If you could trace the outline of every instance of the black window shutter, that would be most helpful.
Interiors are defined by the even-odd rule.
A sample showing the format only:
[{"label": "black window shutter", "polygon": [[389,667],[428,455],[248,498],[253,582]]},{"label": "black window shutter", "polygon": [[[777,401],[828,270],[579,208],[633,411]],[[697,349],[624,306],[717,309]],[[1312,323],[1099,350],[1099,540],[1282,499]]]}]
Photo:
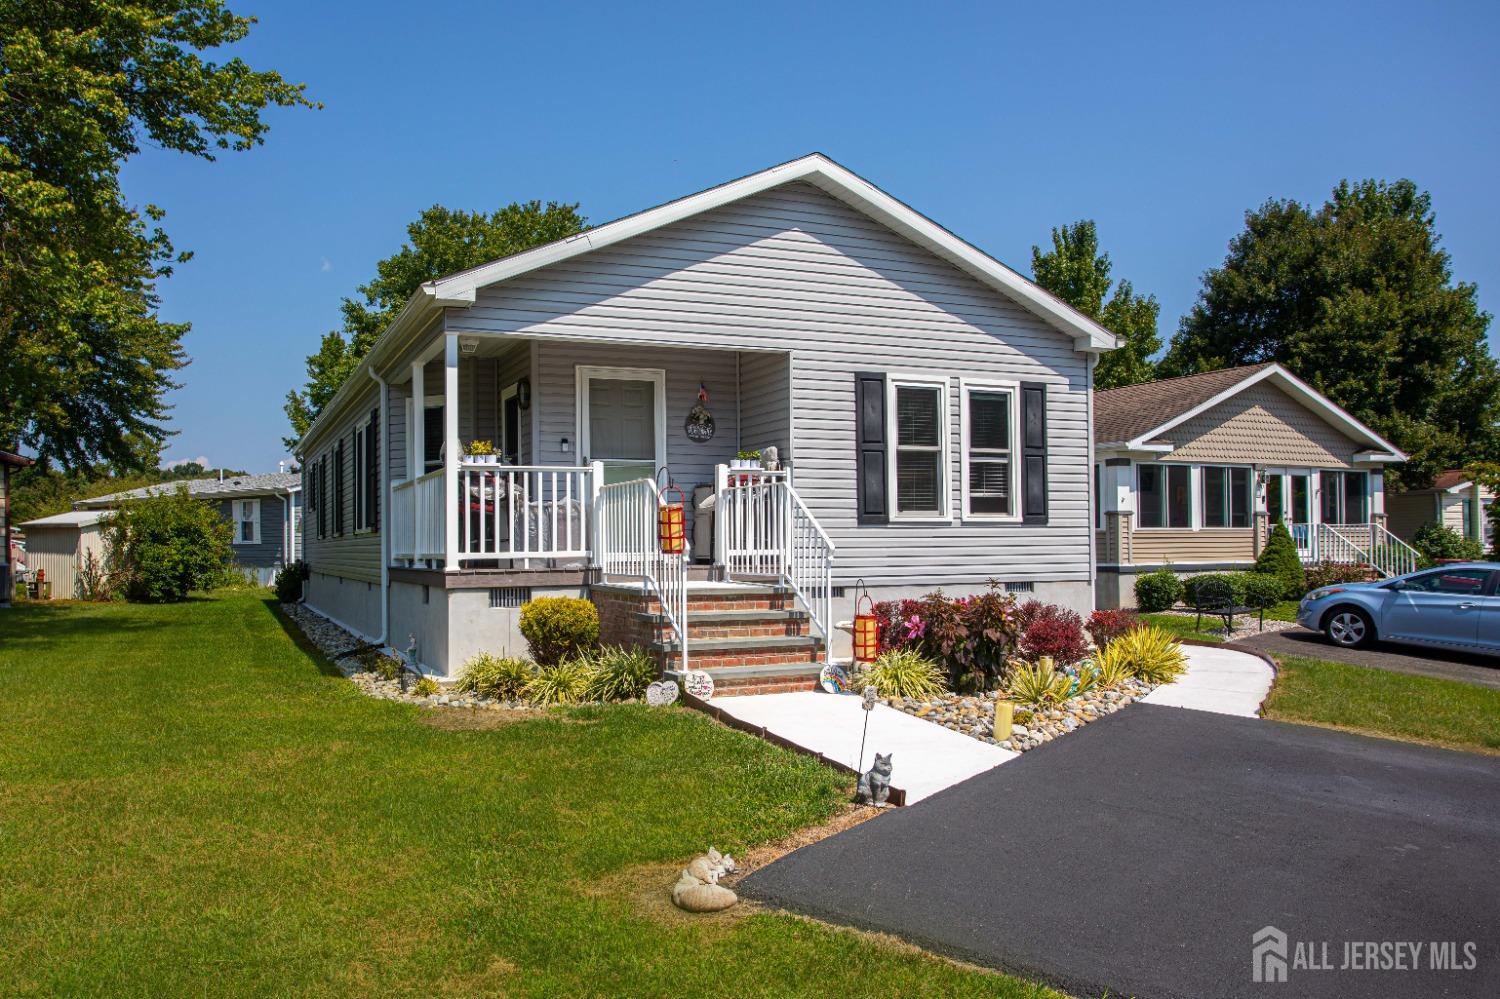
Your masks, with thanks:
[{"label": "black window shutter", "polygon": [[856,454],[858,523],[884,523],[889,521],[889,506],[887,494],[887,459],[886,380],[882,373],[856,373]]},{"label": "black window shutter", "polygon": [[377,408],[371,412],[367,442],[368,453],[367,457],[368,499],[366,507],[368,521],[365,527],[378,530],[379,522],[380,484],[381,478],[379,472],[379,412]]},{"label": "black window shutter", "polygon": [[1021,386],[1022,406],[1022,472],[1023,522],[1030,524],[1048,524],[1047,448],[1046,388],[1044,383],[1023,382]]}]

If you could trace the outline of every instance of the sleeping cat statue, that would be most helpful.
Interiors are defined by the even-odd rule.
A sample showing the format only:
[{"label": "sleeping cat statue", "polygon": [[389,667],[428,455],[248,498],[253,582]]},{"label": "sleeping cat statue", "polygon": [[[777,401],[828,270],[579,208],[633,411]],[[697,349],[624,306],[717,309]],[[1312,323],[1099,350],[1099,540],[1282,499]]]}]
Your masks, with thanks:
[{"label": "sleeping cat statue", "polygon": [[877,754],[871,768],[860,776],[856,790],[856,799],[858,803],[872,805],[879,807],[886,804],[890,791],[890,779],[892,771],[892,754]]},{"label": "sleeping cat statue", "polygon": [[711,846],[707,854],[696,858],[684,869],[672,891],[672,900],[678,907],[690,912],[712,912],[728,908],[738,901],[737,895],[731,890],[716,883],[720,876],[736,872],[736,864],[730,855],[722,855]]}]

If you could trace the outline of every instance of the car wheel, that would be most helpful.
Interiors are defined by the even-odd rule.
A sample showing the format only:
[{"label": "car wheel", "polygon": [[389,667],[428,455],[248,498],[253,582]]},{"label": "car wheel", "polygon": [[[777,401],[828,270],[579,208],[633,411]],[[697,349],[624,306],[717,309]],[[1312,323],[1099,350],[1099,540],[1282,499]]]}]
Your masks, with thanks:
[{"label": "car wheel", "polygon": [[1331,612],[1325,621],[1324,632],[1331,642],[1344,648],[1359,648],[1368,645],[1374,638],[1374,626],[1368,615],[1361,610],[1351,607],[1342,607]]}]

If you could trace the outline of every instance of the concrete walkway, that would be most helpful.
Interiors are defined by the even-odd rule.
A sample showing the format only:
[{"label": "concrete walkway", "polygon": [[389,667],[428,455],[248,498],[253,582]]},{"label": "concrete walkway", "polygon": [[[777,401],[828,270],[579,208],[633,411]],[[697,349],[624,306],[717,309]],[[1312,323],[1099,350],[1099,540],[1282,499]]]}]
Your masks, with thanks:
[{"label": "concrete walkway", "polygon": [[[1019,755],[878,703],[870,716],[863,764],[867,770],[876,752],[893,754],[892,785],[906,791],[908,805],[1005,762]],[[712,705],[739,719],[762,727],[800,746],[857,768],[865,716],[860,697],[813,692],[797,692],[714,698]]]},{"label": "concrete walkway", "polygon": [[1258,717],[1260,706],[1269,693],[1274,677],[1274,670],[1258,656],[1228,648],[1183,645],[1188,661],[1188,672],[1172,683],[1159,687],[1143,698],[1141,702],[1247,717]]}]

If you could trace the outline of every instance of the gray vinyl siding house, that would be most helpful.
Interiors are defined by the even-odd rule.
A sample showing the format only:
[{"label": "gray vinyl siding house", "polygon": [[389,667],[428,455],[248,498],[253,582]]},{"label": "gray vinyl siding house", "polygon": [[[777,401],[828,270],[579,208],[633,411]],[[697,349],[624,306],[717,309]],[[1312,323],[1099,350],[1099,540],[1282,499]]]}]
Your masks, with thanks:
[{"label": "gray vinyl siding house", "polygon": [[[611,459],[589,442],[615,430],[580,410],[604,405],[613,383],[652,385],[658,445],[635,457],[685,489],[724,484],[724,467],[740,449],[776,446],[799,500],[830,542],[833,617],[850,617],[859,583],[877,600],[941,589],[955,595],[980,591],[990,582],[1087,612],[1093,606],[1091,372],[1098,352],[1113,347],[1113,336],[1038,288],[826,158],[812,156],[423,287],[302,441],[307,511],[308,604],[369,638],[403,649],[413,642],[423,665],[448,675],[473,651],[515,646],[513,596],[587,592],[599,579],[599,551],[559,558],[432,558],[410,551],[407,507],[355,529],[355,436],[378,424],[381,509],[395,496],[438,487],[409,481],[429,469],[446,470],[445,391],[449,360],[457,393],[457,440],[494,439],[509,465],[556,468]],[[444,521],[443,529],[472,532],[509,519],[469,489],[470,514]],[[691,439],[685,425],[702,392],[715,426],[711,441]],[[418,469],[411,445],[417,391],[423,400],[426,459]],[[967,433],[980,412],[996,436],[982,452]],[[459,486],[450,484],[445,506],[459,508]],[[333,504],[341,504],[343,531],[333,531]],[[344,488],[327,471],[341,464]],[[704,574],[725,571],[719,555]]]}]

